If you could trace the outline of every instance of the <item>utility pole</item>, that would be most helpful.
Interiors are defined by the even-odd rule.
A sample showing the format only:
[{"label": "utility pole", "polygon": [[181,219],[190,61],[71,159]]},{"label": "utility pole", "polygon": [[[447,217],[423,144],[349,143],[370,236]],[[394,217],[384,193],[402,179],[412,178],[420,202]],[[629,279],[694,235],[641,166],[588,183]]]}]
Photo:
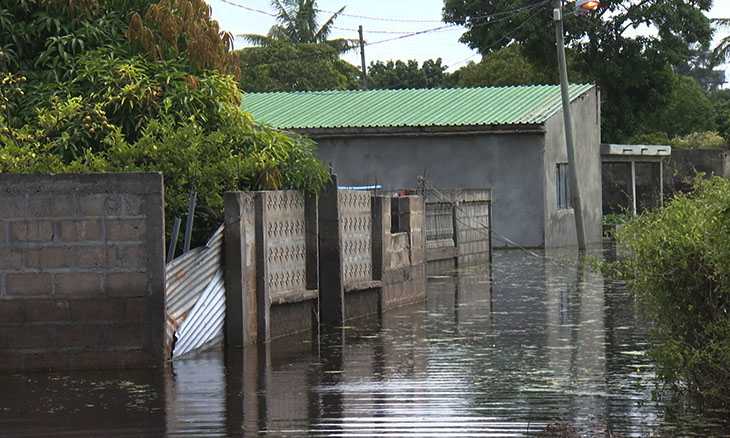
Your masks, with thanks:
[{"label": "utility pole", "polygon": [[565,55],[563,21],[562,20],[562,0],[553,0],[553,18],[555,23],[556,41],[558,56],[564,125],[569,174],[569,180],[571,192],[571,199],[574,212],[578,247],[580,251],[586,251],[586,241],[580,192],[580,188],[577,173],[577,166],[574,142],[568,85],[567,68]]},{"label": "utility pole", "polygon": [[362,76],[363,86],[366,91],[368,86],[366,70],[365,51],[365,45],[363,35],[363,28],[360,24],[358,29],[359,33],[359,38],[361,57],[361,64]]}]

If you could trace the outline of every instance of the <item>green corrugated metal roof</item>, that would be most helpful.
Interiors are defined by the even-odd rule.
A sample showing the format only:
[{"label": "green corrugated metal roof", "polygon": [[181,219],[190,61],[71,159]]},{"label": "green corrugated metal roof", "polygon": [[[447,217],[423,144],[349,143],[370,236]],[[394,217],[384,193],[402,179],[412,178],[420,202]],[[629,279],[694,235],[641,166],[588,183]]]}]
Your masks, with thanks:
[{"label": "green corrugated metal roof", "polygon": [[[344,91],[249,93],[244,93],[242,107],[253,114],[255,120],[283,129],[425,126],[497,125],[502,124],[540,124],[561,108],[560,86],[555,85],[477,88]],[[570,85],[569,92],[571,101],[588,90],[594,85]]]}]

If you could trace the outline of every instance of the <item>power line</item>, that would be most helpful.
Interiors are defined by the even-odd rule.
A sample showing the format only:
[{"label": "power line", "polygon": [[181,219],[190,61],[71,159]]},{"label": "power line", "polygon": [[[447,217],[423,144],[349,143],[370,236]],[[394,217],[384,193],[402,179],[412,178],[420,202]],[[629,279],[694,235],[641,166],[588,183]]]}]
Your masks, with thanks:
[{"label": "power line", "polygon": [[[395,22],[412,23],[439,23],[443,20],[425,19],[403,19],[380,17],[375,17],[359,15],[345,13],[343,12],[338,14],[338,16],[344,16],[361,19],[379,21]],[[320,12],[324,12],[334,14],[337,12],[335,11],[330,11],[322,9],[315,9],[315,11]]]},{"label": "power line", "polygon": [[365,44],[370,45],[374,45],[392,41],[406,38],[433,32],[439,31],[448,28],[452,28],[458,25],[452,24],[448,24],[450,25],[446,25],[438,27],[414,32],[395,37],[377,41],[368,43]]},{"label": "power line", "polygon": [[230,0],[217,0],[224,3],[240,8],[254,12],[260,13],[266,15],[276,18],[277,14],[272,13],[265,11],[253,8],[243,5],[234,2]]}]

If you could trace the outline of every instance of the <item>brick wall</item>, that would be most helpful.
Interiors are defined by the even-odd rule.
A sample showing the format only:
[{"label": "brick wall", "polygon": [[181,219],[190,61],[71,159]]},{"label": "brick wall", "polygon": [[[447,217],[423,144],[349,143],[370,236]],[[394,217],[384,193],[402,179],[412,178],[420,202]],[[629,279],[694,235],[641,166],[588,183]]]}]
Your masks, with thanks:
[{"label": "brick wall", "polygon": [[16,370],[155,366],[163,364],[164,302],[164,235],[161,173],[139,174],[51,175],[0,175],[0,371]]}]

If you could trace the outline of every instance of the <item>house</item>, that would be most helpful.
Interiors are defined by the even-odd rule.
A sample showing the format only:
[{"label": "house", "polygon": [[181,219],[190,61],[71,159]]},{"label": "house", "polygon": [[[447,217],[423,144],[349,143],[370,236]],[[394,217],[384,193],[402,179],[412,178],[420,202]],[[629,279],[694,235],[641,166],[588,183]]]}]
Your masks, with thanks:
[{"label": "house", "polygon": [[[318,142],[318,157],[330,165],[340,184],[348,186],[379,185],[386,189],[416,188],[420,176],[424,177],[429,186],[439,188],[492,188],[493,246],[555,247],[576,244],[575,220],[570,198],[560,88],[556,85],[531,86],[480,88],[254,93],[244,94],[242,105],[258,121],[306,135]],[[576,155],[587,243],[598,243],[601,237],[600,93],[596,85],[570,85],[569,90],[573,118]]]}]

